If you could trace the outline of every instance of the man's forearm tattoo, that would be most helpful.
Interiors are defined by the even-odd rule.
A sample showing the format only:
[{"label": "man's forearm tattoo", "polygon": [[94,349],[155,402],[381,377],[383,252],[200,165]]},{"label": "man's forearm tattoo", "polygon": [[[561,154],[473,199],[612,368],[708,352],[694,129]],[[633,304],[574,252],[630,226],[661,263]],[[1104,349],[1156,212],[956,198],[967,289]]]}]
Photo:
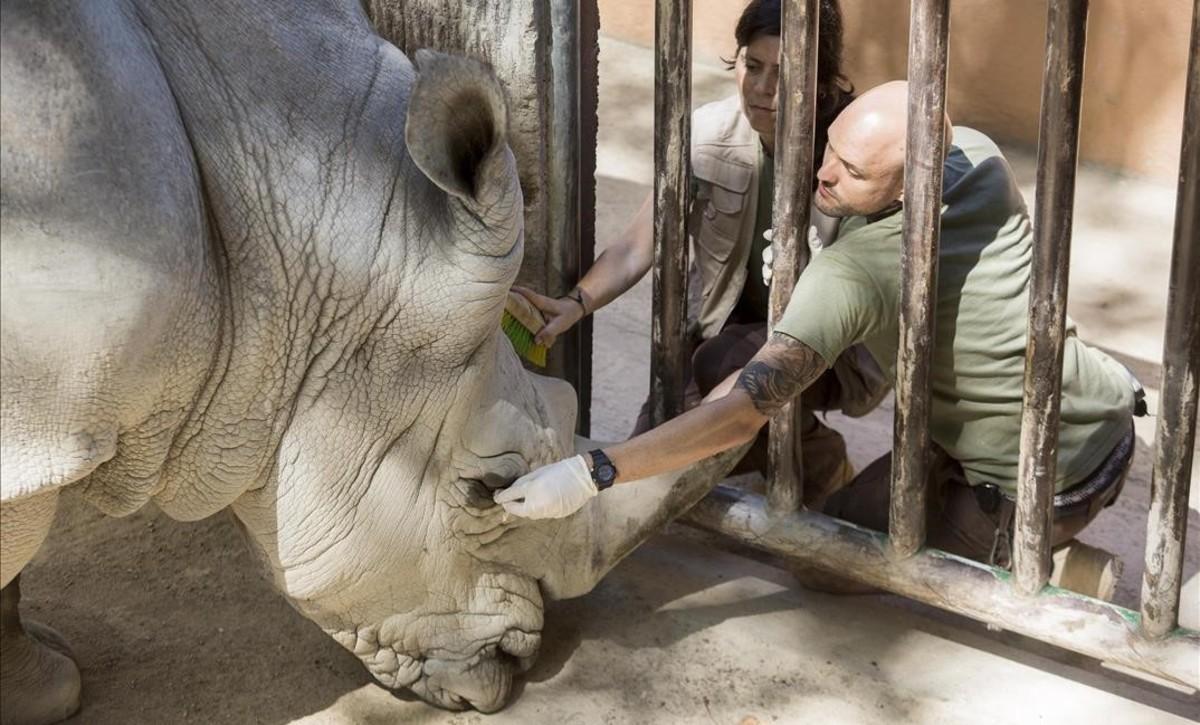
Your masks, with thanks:
[{"label": "man's forearm tattoo", "polygon": [[775,416],[826,370],[826,364],[815,351],[795,339],[776,332],[749,364],[745,366],[739,377],[736,385],[746,391],[758,411],[769,418]]}]

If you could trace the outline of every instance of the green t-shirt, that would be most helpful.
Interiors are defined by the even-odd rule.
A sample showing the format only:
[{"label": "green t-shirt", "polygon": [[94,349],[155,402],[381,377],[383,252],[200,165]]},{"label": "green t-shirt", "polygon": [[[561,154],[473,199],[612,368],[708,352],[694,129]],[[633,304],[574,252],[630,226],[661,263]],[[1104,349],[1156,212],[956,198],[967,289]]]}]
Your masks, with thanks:
[{"label": "green t-shirt", "polygon": [[[970,484],[992,482],[1012,492],[1016,485],[1033,233],[1025,205],[1010,168],[993,142],[978,131],[957,126],[945,166],[931,391],[930,438],[961,463]],[[862,341],[890,380],[894,381],[898,341],[902,212],[871,222],[861,216],[842,219],[837,243],[815,258],[801,275],[782,320],[775,329],[808,345],[830,364],[850,345]],[[1129,429],[1133,394],[1122,367],[1108,356],[1079,342],[1071,329],[1065,341],[1056,491],[1087,478]]]}]

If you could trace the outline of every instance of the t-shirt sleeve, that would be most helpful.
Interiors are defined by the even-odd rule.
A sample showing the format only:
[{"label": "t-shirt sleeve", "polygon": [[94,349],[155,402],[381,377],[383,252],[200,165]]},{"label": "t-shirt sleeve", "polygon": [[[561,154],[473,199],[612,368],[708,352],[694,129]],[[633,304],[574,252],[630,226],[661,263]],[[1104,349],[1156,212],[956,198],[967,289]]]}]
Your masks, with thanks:
[{"label": "t-shirt sleeve", "polygon": [[797,281],[785,313],[774,329],[802,342],[820,355],[830,367],[841,352],[868,335],[878,327],[882,308],[882,300],[877,286],[864,269],[835,247],[814,258]]}]

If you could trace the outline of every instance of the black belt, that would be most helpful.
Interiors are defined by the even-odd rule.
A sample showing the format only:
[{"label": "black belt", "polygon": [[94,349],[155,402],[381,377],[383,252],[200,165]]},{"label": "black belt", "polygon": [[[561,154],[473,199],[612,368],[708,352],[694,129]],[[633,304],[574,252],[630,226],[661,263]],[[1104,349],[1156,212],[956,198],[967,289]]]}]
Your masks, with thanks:
[{"label": "black belt", "polygon": [[[1123,484],[1127,467],[1134,448],[1134,434],[1131,426],[1129,433],[1121,439],[1097,469],[1082,482],[1055,494],[1053,501],[1054,519],[1065,519],[1080,515],[1091,515],[1097,510],[1114,502]],[[1002,489],[992,483],[982,483],[973,487],[981,510],[988,514],[997,513],[1005,504],[1015,507],[1015,500]]]}]

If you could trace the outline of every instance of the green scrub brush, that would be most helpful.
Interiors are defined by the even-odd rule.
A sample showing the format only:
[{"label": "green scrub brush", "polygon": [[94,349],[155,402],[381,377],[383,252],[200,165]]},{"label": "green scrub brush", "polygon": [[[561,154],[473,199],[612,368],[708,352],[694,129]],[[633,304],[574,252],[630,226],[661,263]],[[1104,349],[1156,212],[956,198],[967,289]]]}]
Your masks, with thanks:
[{"label": "green scrub brush", "polygon": [[526,298],[515,292],[509,291],[501,323],[501,328],[511,342],[517,354],[537,366],[544,368],[547,363],[548,347],[534,342],[535,334],[545,326],[544,317]]}]

